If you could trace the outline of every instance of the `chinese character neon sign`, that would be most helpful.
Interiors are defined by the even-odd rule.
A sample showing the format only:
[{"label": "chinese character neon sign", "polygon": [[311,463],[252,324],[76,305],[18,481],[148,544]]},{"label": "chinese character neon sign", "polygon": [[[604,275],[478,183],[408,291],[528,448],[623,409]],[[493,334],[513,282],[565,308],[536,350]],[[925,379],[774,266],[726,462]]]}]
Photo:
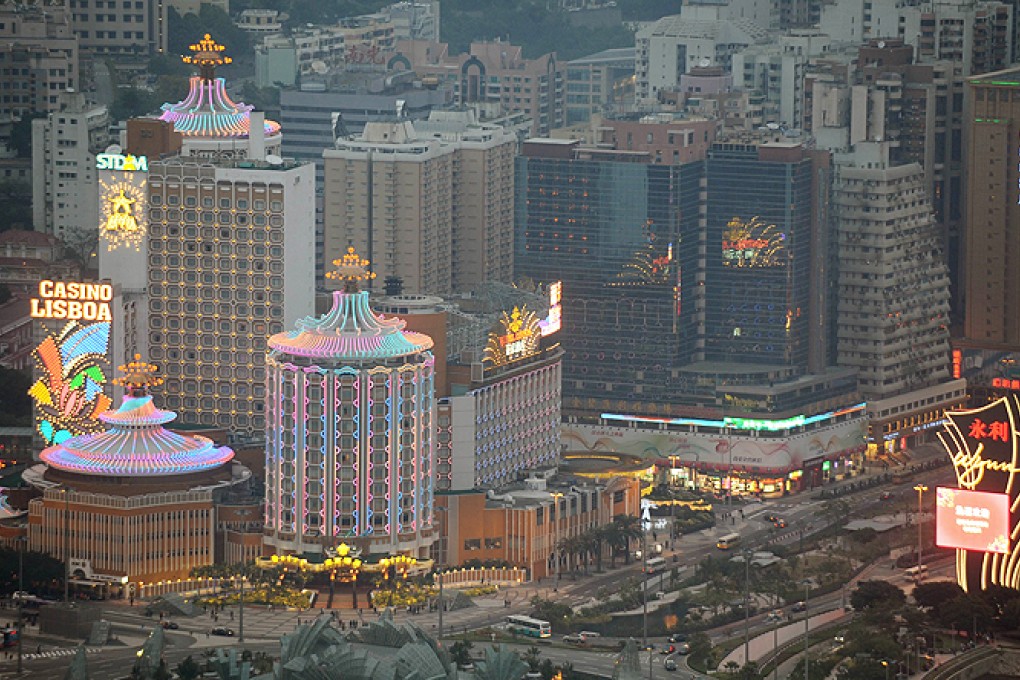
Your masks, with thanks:
[{"label": "chinese character neon sign", "polygon": [[754,267],[770,267],[779,266],[785,263],[785,234],[779,231],[775,224],[768,224],[759,217],[755,216],[747,221],[735,216],[727,224],[722,235],[722,258],[724,266],[747,268]]},{"label": "chinese character neon sign", "polygon": [[494,366],[502,366],[532,356],[538,352],[542,335],[537,315],[523,306],[514,308],[509,315],[504,311],[495,331],[490,333],[488,343],[485,349],[484,360]]},{"label": "chinese character neon sign", "polygon": [[112,321],[110,302],[113,296],[113,287],[106,283],[86,283],[43,280],[38,287],[39,297],[30,299],[30,313],[33,318],[78,321],[91,321],[108,322]]}]

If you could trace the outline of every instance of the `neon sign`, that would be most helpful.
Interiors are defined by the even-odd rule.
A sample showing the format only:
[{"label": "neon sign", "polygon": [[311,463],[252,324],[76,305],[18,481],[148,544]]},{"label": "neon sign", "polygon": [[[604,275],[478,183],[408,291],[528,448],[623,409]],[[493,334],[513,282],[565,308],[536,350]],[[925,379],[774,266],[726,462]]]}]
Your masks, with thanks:
[{"label": "neon sign", "polygon": [[539,344],[542,334],[538,318],[533,312],[524,307],[514,307],[510,314],[503,313],[496,330],[490,333],[483,360],[495,366],[502,366],[531,356],[539,352]]},{"label": "neon sign", "polygon": [[113,287],[106,283],[85,283],[42,280],[39,285],[39,297],[30,299],[30,313],[32,318],[78,321],[91,321],[108,322],[112,321],[110,302],[113,296]]},{"label": "neon sign", "polygon": [[562,325],[562,309],[561,305],[562,295],[562,281],[553,282],[549,287],[549,311],[546,319],[539,322],[542,337],[547,336],[559,331]]},{"label": "neon sign", "polygon": [[117,179],[115,174],[109,182],[101,177],[99,181],[101,214],[100,233],[109,250],[114,250],[122,245],[139,251],[145,234],[146,218],[145,212],[146,202],[144,176],[125,173],[124,179]]},{"label": "neon sign", "polygon": [[[1020,548],[1008,542],[1008,537],[1016,534],[1018,528],[1008,510],[1008,506],[1016,504],[1020,487],[1017,482],[1020,465],[1018,458],[1016,421],[1020,411],[1020,403],[1015,396],[1007,396],[978,409],[946,412],[946,429],[938,434],[953,464],[959,489],[949,490],[955,493],[984,492],[973,496],[1002,495],[1006,501],[1006,528],[1002,533],[1007,542],[998,541],[998,528],[993,533],[991,525],[996,518],[995,508],[986,519],[982,510],[987,504],[962,500],[956,504],[948,520],[953,534],[980,540],[966,544],[946,538],[938,544],[957,548],[957,582],[967,591],[982,590],[996,584],[1015,589],[1020,582]],[[978,509],[976,518],[973,510],[962,509],[957,519],[956,505]]]},{"label": "neon sign", "polygon": [[130,154],[126,155],[107,153],[103,153],[96,156],[96,168],[100,170],[109,170],[131,172],[148,172],[148,162],[146,156],[135,156]]},{"label": "neon sign", "polygon": [[29,389],[28,394],[34,400],[36,429],[48,445],[59,444],[74,436],[98,432],[104,430],[97,417],[109,408],[112,400],[102,391],[107,379],[104,369],[108,350],[111,325],[108,321],[84,325],[72,320],[59,333],[48,335],[32,352],[41,376]]},{"label": "neon sign", "polygon": [[724,266],[747,268],[781,266],[785,261],[785,234],[779,231],[775,224],[768,224],[759,217],[755,216],[746,221],[738,217],[732,218],[727,224],[722,237],[722,258]]},{"label": "neon sign", "polygon": [[941,547],[1004,554],[1009,554],[1009,496],[1004,493],[993,493],[969,491],[958,489],[938,487],[936,491],[936,544]]}]

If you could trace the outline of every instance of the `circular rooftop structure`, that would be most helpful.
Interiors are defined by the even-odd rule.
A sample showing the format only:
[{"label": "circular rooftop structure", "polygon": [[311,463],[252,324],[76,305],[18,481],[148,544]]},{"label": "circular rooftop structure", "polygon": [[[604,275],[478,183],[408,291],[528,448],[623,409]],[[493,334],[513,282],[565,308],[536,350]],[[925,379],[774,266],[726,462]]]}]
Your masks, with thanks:
[{"label": "circular rooftop structure", "polygon": [[99,419],[108,426],[107,431],[73,437],[42,451],[39,457],[52,468],[60,471],[84,475],[116,477],[157,477],[209,471],[221,467],[235,456],[229,447],[217,447],[206,437],[181,435],[162,427],[176,418],[175,413],[158,409],[147,392],[148,386],[161,384],[161,379],[155,377],[155,366],[140,361],[136,354],[136,360],[120,368],[126,375],[114,381],[129,388],[119,409],[100,414]]},{"label": "circular rooftop structure", "polygon": [[344,290],[334,292],[332,308],[322,317],[306,317],[297,321],[295,330],[276,334],[269,338],[267,345],[276,352],[312,360],[325,360],[331,362],[384,360],[416,354],[432,348],[434,340],[425,334],[404,330],[406,322],[397,318],[388,318],[374,313],[369,304],[369,292],[357,290],[358,283],[375,277],[365,269],[368,263],[356,255],[353,248],[349,248],[347,255],[333,262],[337,269],[326,276],[344,282]]},{"label": "circular rooftop structure", "polygon": [[[206,34],[200,42],[189,47],[193,54],[183,57],[183,61],[199,67],[199,75],[191,77],[189,93],[183,100],[174,104],[168,103],[162,105],[160,119],[172,123],[175,131],[188,138],[249,138],[253,106],[232,101],[226,92],[224,79],[215,77],[215,67],[231,63],[232,59],[222,54],[225,48]],[[264,133],[267,138],[280,135],[281,125],[275,121],[265,120]]]}]

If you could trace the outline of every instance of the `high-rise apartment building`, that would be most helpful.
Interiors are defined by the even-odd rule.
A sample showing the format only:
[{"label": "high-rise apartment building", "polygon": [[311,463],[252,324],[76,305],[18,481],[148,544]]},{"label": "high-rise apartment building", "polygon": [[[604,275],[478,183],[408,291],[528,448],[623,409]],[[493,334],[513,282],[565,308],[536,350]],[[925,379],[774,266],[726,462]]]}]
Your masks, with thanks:
[{"label": "high-rise apartment building", "polygon": [[510,282],[513,268],[513,166],[517,136],[504,127],[476,124],[472,112],[434,114],[425,122],[368,123],[362,135],[354,139],[337,139],[336,148],[324,151],[325,175],[324,200],[325,260],[335,259],[351,245],[369,257],[380,282],[391,276],[402,278],[405,292],[446,294],[456,290],[464,290],[487,280]]},{"label": "high-rise apartment building", "polygon": [[147,257],[147,321],[142,325],[150,357],[162,367],[165,377],[164,402],[175,411],[194,414],[192,424],[223,427],[240,437],[263,435],[266,340],[270,334],[278,333],[314,311],[315,167],[267,154],[269,144],[280,145],[280,127],[242,105],[227,106],[221,99],[211,101],[204,95],[223,92],[223,82],[214,75],[215,66],[223,63],[222,51],[207,35],[189,59],[201,68],[201,76],[193,78],[186,102],[196,102],[196,106],[166,104],[164,117],[183,137],[182,155],[150,162],[145,198],[148,206]]},{"label": "high-rise apartment building", "polygon": [[729,18],[725,4],[713,4],[685,6],[681,14],[664,17],[638,31],[636,35],[636,96],[638,100],[656,100],[659,90],[675,90],[681,76],[694,66],[716,64],[730,70],[733,55],[752,45],[767,42],[768,34],[767,28],[746,17]]},{"label": "high-rise apartment building", "polygon": [[[949,279],[938,225],[933,219],[925,175],[919,164],[890,165],[879,156],[848,158],[836,166],[833,196],[833,208],[839,252],[839,284],[837,324],[839,364],[856,369],[861,396],[868,401],[870,454],[901,450],[927,438],[930,429],[941,425],[944,411],[961,406],[964,401],[966,381],[951,379],[949,341]],[[880,147],[875,143],[861,147]]]},{"label": "high-rise apartment building", "polygon": [[486,118],[497,118],[512,112],[523,112],[532,119],[532,135],[547,135],[549,131],[563,126],[565,119],[564,63],[559,62],[555,53],[548,53],[534,59],[525,59],[521,47],[500,41],[472,43],[468,53],[449,55],[448,44],[422,40],[397,41],[397,55],[389,62],[394,66],[401,65],[417,74],[424,81],[435,84],[450,83],[456,104],[478,108]]},{"label": "high-rise apartment building", "polygon": [[71,14],[74,31],[80,40],[81,48],[96,56],[110,56],[143,59],[154,53],[164,53],[167,49],[169,23],[168,12],[170,3],[166,0],[129,0],[115,1],[63,0]]},{"label": "high-rise apartment building", "polygon": [[32,121],[32,147],[33,221],[35,230],[62,237],[75,232],[96,232],[99,224],[99,207],[97,181],[96,155],[102,153],[110,143],[109,118],[106,107],[89,102],[81,92],[60,92],[58,99],[58,109],[39,119]]},{"label": "high-rise apartment building", "polygon": [[58,96],[63,92],[77,89],[79,84],[78,41],[72,30],[69,14],[60,9],[19,3],[4,3],[0,8],[0,125],[8,124],[29,113],[53,111],[59,108]]},{"label": "high-rise apartment building", "polygon": [[290,162],[270,163],[263,160],[196,162],[178,158],[150,163],[148,185],[149,223],[148,246],[148,345],[151,358],[162,366],[166,381],[162,398],[169,408],[196,418],[198,424],[227,428],[239,435],[261,434],[264,426],[264,392],[266,339],[314,311],[314,165]]},{"label": "high-rise apartment building", "polygon": [[1020,256],[1020,237],[1014,228],[1020,221],[1020,172],[1017,161],[1017,140],[1020,136],[1020,68],[971,77],[966,84],[970,116],[967,123],[966,188],[967,199],[964,238],[964,340],[970,344],[1020,351],[1020,275],[1015,263]]},{"label": "high-rise apartment building", "polygon": [[[939,0],[914,4],[897,9],[901,17],[898,36],[915,47],[918,62],[945,60],[960,64],[964,75],[975,75],[1005,68],[1013,62],[1014,56],[1015,7],[1012,3],[989,0]],[[882,37],[890,34],[878,34],[874,37]],[[879,6],[886,3],[872,3]]]}]

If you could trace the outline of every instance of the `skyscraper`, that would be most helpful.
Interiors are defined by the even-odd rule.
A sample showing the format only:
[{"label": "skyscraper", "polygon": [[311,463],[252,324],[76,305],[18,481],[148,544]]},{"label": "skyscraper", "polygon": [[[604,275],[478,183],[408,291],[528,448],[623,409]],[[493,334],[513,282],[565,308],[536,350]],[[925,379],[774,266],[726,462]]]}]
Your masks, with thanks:
[{"label": "skyscraper", "polygon": [[368,291],[358,291],[359,282],[370,280],[367,265],[351,248],[330,274],[344,289],[333,293],[333,307],[324,316],[300,319],[293,331],[274,334],[269,340],[267,393],[266,492],[266,543],[279,552],[321,552],[345,542],[356,546],[365,554],[406,554],[423,558],[434,539],[433,517],[435,414],[433,340],[424,334],[404,331],[404,321],[377,316],[369,306]]},{"label": "skyscraper", "polygon": [[968,80],[967,91],[972,117],[968,125],[966,225],[964,243],[965,318],[964,335],[968,341],[984,345],[1020,349],[1020,275],[1014,263],[1020,255],[1020,237],[1014,227],[1020,220],[1020,172],[1017,162],[1017,140],[1020,135],[1020,69],[1011,69],[974,77]]},{"label": "skyscraper", "polygon": [[262,436],[266,338],[314,311],[314,166],[267,154],[267,139],[279,145],[279,128],[246,106],[205,95],[223,92],[223,80],[215,77],[215,68],[226,59],[209,36],[194,47],[192,60],[202,71],[192,81],[186,103],[164,106],[165,116],[184,137],[183,155],[150,163],[147,190],[149,221],[147,240],[147,322],[145,326],[149,356],[165,368],[164,402],[201,425],[224,427],[241,436]]},{"label": "skyscraper", "polygon": [[369,257],[381,281],[394,275],[401,278],[407,293],[447,294],[490,280],[509,282],[512,275],[513,248],[513,162],[517,137],[504,127],[476,123],[472,112],[450,113],[434,113],[428,122],[414,123],[405,120],[368,123],[359,138],[337,140],[336,148],[324,151],[325,173],[325,258],[334,259],[351,246]]}]

